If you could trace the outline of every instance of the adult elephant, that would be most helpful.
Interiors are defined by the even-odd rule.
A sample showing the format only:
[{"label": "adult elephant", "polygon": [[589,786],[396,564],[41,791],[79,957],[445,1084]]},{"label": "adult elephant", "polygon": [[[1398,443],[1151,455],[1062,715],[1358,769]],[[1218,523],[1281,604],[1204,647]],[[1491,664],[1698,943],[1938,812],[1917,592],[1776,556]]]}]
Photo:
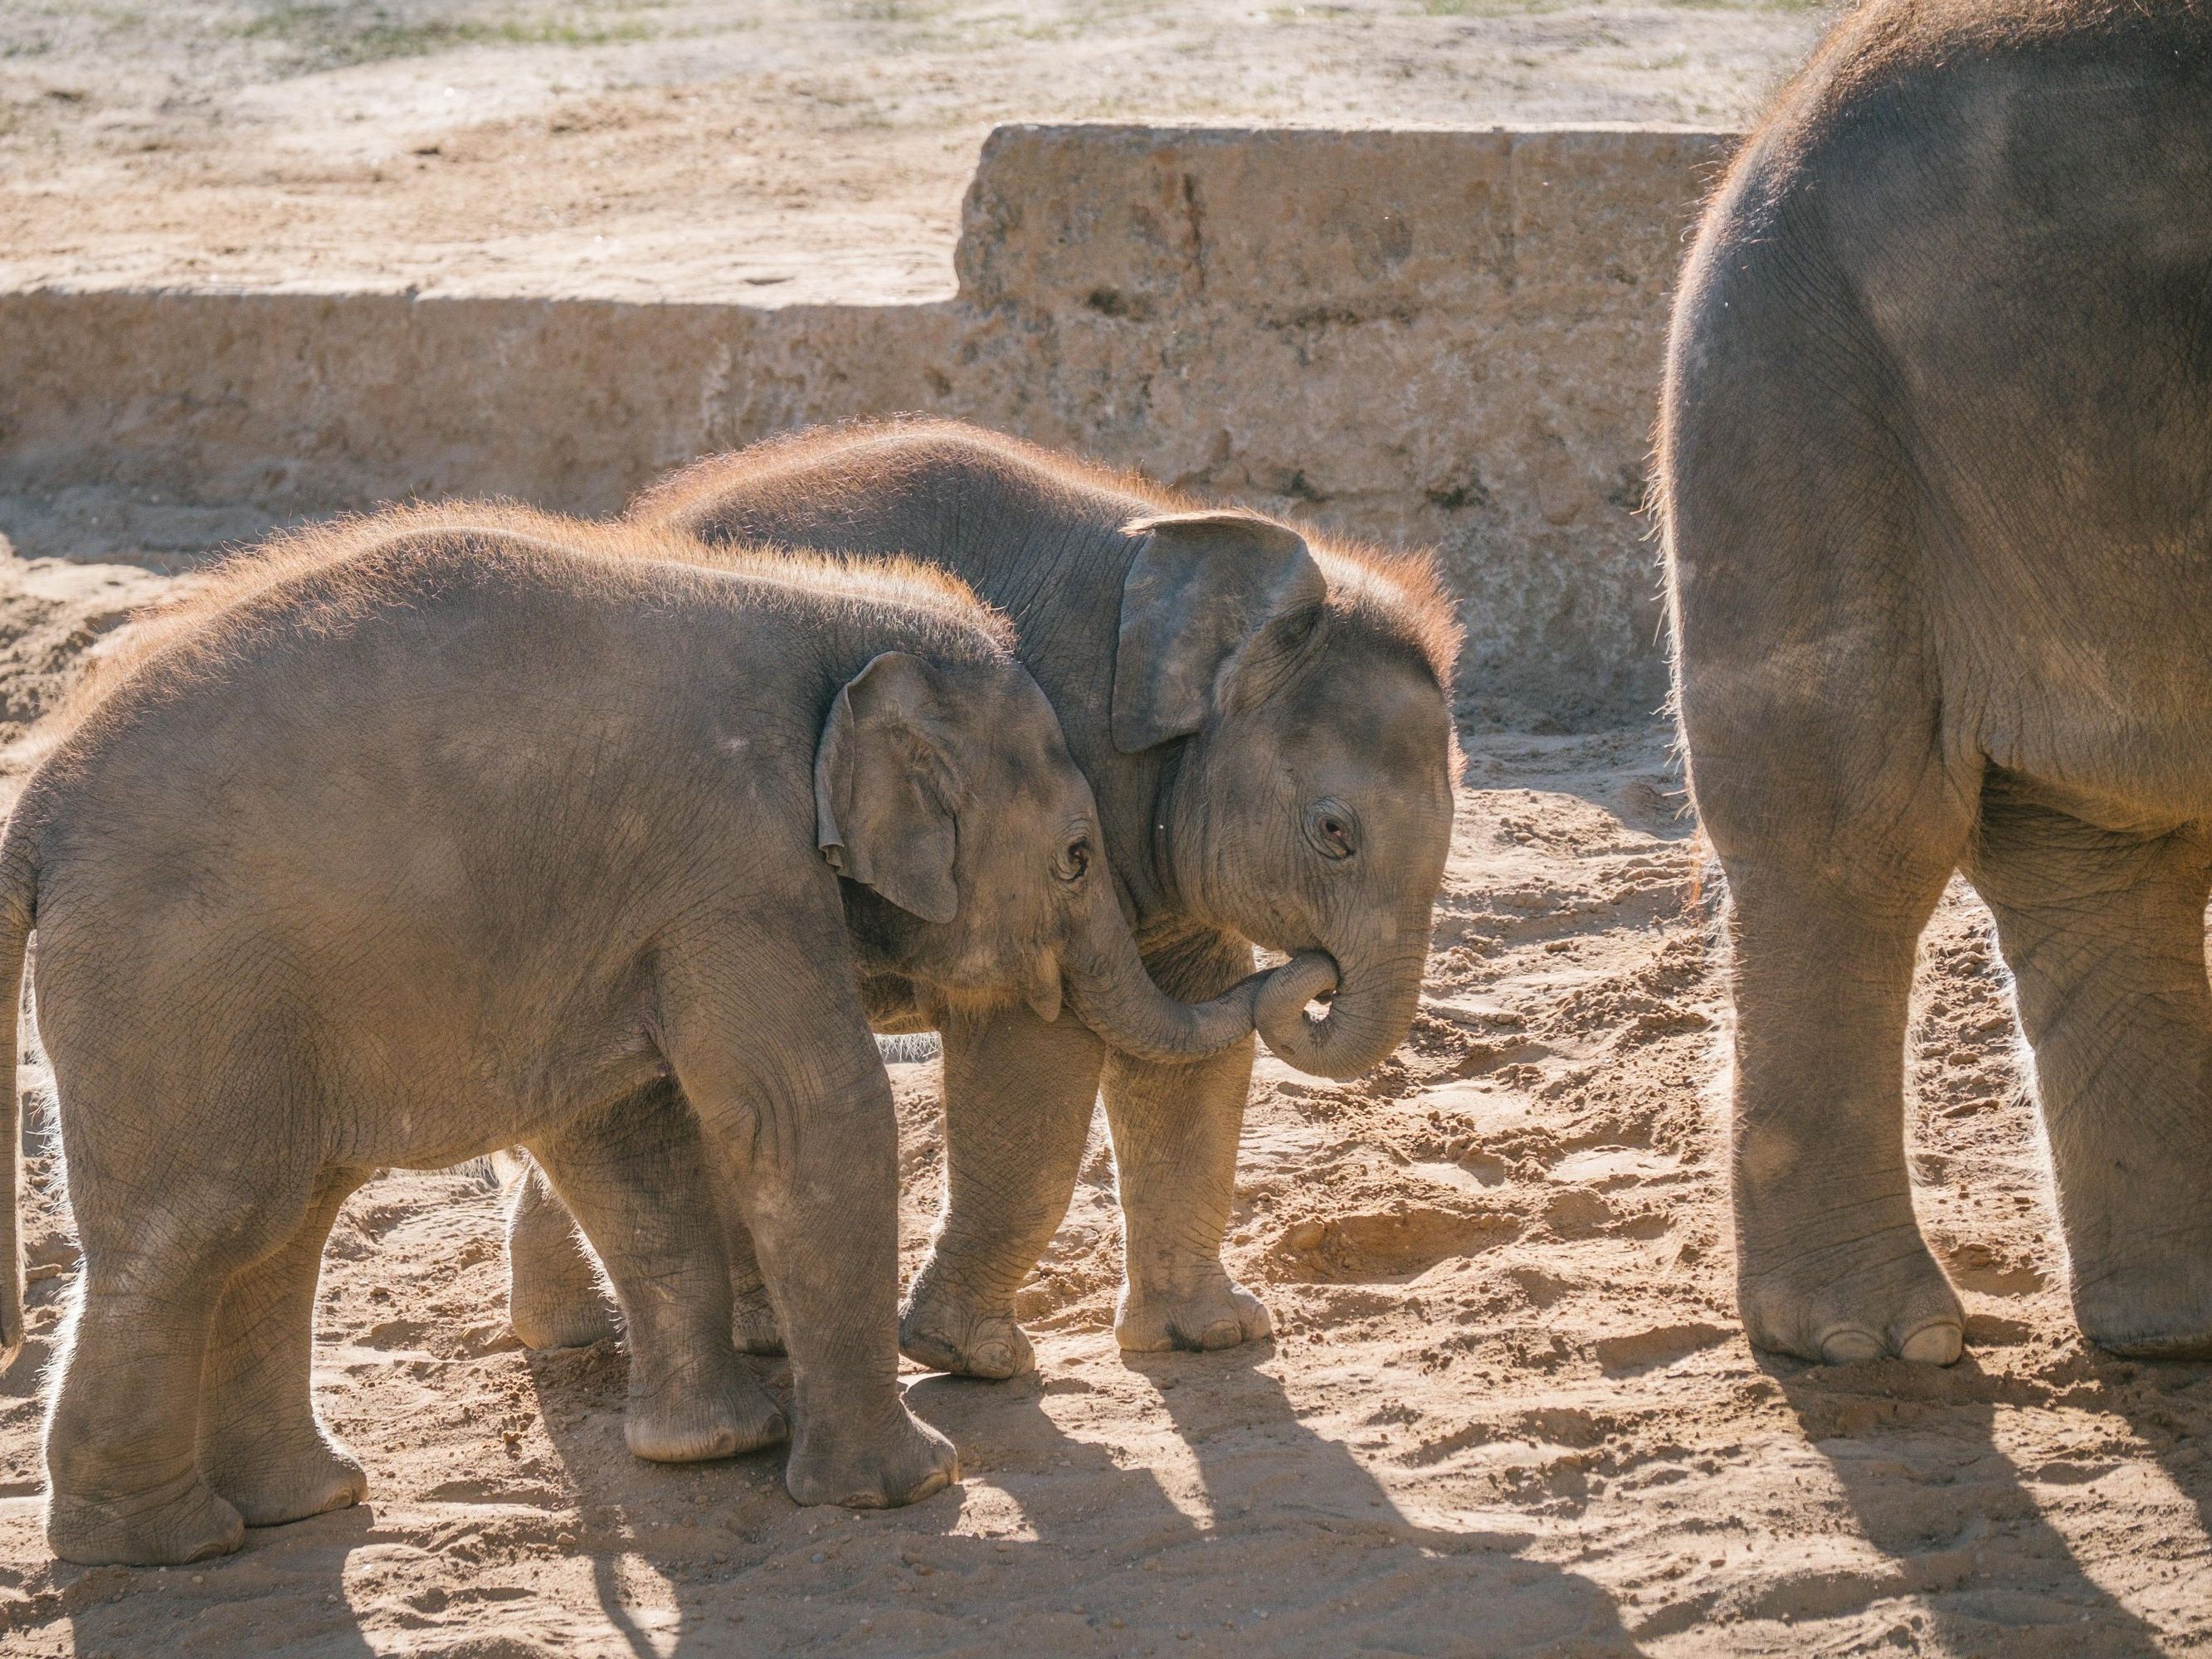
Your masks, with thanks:
[{"label": "adult elephant", "polygon": [[[1046,692],[1097,799],[1104,851],[1152,975],[1173,996],[1202,1000],[1249,973],[1253,947],[1328,952],[1341,975],[1330,1009],[1271,1020],[1261,1034],[1286,1062],[1316,1075],[1348,1079],[1379,1064],[1404,1037],[1415,1009],[1449,835],[1455,759],[1449,682],[1459,632],[1431,563],[1331,542],[1249,512],[1200,507],[1133,477],[1109,473],[978,428],[932,421],[833,428],[701,462],[649,491],[631,514],[721,544],[769,543],[875,558],[905,553],[955,572],[1014,621],[1021,658]],[[1012,1304],[1070,1203],[1094,1102],[1103,1091],[1123,1204],[1126,1276],[1115,1328],[1125,1349],[1222,1348],[1269,1334],[1268,1311],[1219,1261],[1254,1054],[1250,1041],[1195,1065],[1153,1064],[1116,1054],[1074,1018],[1047,1020],[1021,1004],[968,1010],[915,1006],[905,987],[871,987],[878,1029],[943,1030],[947,1194],[932,1250],[902,1315],[902,1346],[921,1363],[979,1376],[1005,1378],[1034,1364]],[[564,1213],[533,1183],[511,1217],[512,1316],[532,1345],[592,1339],[608,1329],[600,1296]],[[740,1297],[740,1340],[773,1348],[773,1318],[757,1293]],[[741,1230],[730,1241],[742,1292],[750,1273]]]},{"label": "adult elephant", "polygon": [[1735,965],[1735,1198],[1742,1315],[1754,1343],[1814,1360],[1954,1360],[1962,1349],[1961,1305],[1917,1231],[1904,1158],[1902,1068],[1917,940],[1953,870],[1963,869],[1992,909],[2033,1059],[2080,1325],[2092,1340],[2125,1354],[2212,1352],[2212,1009],[2203,927],[2212,862],[2212,16],[2191,0],[1875,0],[1844,21],[1744,149],[1704,220],[1677,302],[1664,396],[1660,467],[1680,706],[1698,811],[1727,872]]}]

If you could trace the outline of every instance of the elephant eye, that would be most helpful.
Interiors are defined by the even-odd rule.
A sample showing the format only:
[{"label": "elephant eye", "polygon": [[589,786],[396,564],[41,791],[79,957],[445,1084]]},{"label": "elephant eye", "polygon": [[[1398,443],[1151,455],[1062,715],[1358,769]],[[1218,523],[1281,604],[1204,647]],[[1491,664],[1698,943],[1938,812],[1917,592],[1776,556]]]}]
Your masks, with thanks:
[{"label": "elephant eye", "polygon": [[1332,799],[1317,802],[1308,811],[1306,825],[1309,840],[1323,856],[1335,860],[1350,858],[1357,850],[1358,840],[1356,823],[1348,810]]},{"label": "elephant eye", "polygon": [[1081,879],[1089,869],[1091,853],[1091,844],[1087,836],[1078,836],[1067,842],[1060,850],[1055,861],[1057,873],[1061,880],[1072,884]]}]

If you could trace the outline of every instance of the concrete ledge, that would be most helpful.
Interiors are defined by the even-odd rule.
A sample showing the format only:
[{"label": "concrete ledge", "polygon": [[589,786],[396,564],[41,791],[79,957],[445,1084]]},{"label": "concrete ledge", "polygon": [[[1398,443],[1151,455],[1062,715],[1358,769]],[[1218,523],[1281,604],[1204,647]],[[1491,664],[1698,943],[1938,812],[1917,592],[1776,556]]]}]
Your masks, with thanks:
[{"label": "concrete ledge", "polygon": [[507,494],[574,513],[606,514],[668,466],[803,424],[912,410],[964,417],[1375,539],[1437,544],[1468,604],[1468,693],[1568,719],[1656,703],[1663,689],[1652,550],[1637,516],[1672,278],[1694,207],[1734,142],[1728,135],[1633,130],[1409,132],[1004,127],[988,138],[966,206],[954,300],[907,307],[641,305],[607,301],[125,290],[0,295],[0,528],[29,554],[191,553],[275,523],[414,496]]}]

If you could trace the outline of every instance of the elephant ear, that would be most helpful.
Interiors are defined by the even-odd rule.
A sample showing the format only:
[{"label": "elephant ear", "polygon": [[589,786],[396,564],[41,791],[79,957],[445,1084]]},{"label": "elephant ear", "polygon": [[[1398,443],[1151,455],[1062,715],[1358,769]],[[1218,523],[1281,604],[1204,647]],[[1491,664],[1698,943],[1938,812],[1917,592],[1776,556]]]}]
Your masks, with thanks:
[{"label": "elephant ear", "polygon": [[1327,598],[1326,580],[1299,534],[1250,512],[1211,511],[1160,515],[1131,522],[1124,532],[1145,539],[1124,580],[1115,668],[1110,728],[1116,750],[1130,754],[1200,730],[1224,693],[1235,665],[1258,643],[1308,633]]},{"label": "elephant ear", "polygon": [[953,877],[956,837],[942,683],[931,665],[909,653],[887,653],[875,657],[839,694],[823,729],[814,767],[818,846],[831,867],[925,921],[944,924],[957,914],[957,893]]}]

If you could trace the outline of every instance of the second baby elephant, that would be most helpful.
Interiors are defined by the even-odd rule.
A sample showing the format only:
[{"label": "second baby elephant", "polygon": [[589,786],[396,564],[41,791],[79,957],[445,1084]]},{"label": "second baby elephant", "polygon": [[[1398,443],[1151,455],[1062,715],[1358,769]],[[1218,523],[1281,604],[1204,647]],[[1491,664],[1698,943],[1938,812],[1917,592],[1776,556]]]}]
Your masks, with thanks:
[{"label": "second baby elephant", "polygon": [[[14,1006],[28,933],[83,1259],[82,1304],[58,1375],[46,1443],[51,1545],[76,1562],[182,1562],[237,1547],[242,1529],[354,1502],[363,1475],[319,1422],[308,1390],[317,1266],[338,1205],[379,1166],[439,1167],[517,1141],[531,1150],[605,1261],[633,1341],[626,1438],[642,1456],[679,1461],[730,1455],[782,1438],[784,1418],[732,1352],[730,1292],[697,1146],[672,1156],[664,1117],[629,1110],[659,1079],[681,1089],[757,1247],[793,1363],[789,1489],[802,1502],[901,1504],[955,1476],[953,1448],[906,1412],[896,1382],[896,1137],[890,1088],[860,1000],[861,976],[895,971],[955,1007],[1021,996],[1044,1019],[1066,994],[1091,1027],[1149,1054],[1199,1054],[1244,1036],[1275,994],[1301,1004],[1334,970],[1304,963],[1188,1009],[1149,987],[1096,848],[1097,807],[998,618],[956,583],[921,568],[708,557],[672,534],[473,507],[363,520],[278,545],[154,629],[30,781],[0,840],[0,990]],[[20,1268],[9,1247],[0,1273],[0,1352],[22,1341]],[[11,1175],[0,1240],[13,1247]]]},{"label": "second baby elephant", "polygon": [[[1402,1040],[1414,1012],[1449,836],[1455,759],[1449,684],[1458,635],[1452,607],[1428,561],[1331,542],[1249,512],[1206,508],[1132,476],[1110,473],[970,426],[917,422],[838,428],[702,462],[644,496],[631,517],[714,542],[807,547],[872,562],[909,554],[962,578],[1012,618],[1019,654],[1048,697],[1100,806],[1102,845],[1153,977],[1180,996],[1214,995],[1250,971],[1252,946],[1328,952],[1343,980],[1326,1019],[1303,1018],[1285,998],[1259,1030],[1279,1057],[1304,1071],[1342,1079],[1374,1067]],[[1103,1033],[1014,1007],[940,1015],[894,994],[878,1002],[878,1030],[940,1024],[944,1035],[947,1196],[934,1240],[902,1318],[904,1352],[921,1363],[980,1376],[1007,1376],[1034,1363],[1012,1300],[1066,1212],[1096,1098],[1104,1096],[1123,1207],[1126,1278],[1115,1328],[1124,1348],[1221,1347],[1267,1334],[1269,1314],[1219,1261],[1254,1054],[1249,1040],[1195,1065],[1164,1066],[1114,1050]],[[514,1328],[532,1346],[595,1340],[609,1328],[601,1296],[566,1218],[539,1186],[525,1184],[510,1231]],[[757,1318],[742,1337],[757,1347],[776,1340]],[[732,1229],[741,1289],[745,1279],[743,1229]]]}]

